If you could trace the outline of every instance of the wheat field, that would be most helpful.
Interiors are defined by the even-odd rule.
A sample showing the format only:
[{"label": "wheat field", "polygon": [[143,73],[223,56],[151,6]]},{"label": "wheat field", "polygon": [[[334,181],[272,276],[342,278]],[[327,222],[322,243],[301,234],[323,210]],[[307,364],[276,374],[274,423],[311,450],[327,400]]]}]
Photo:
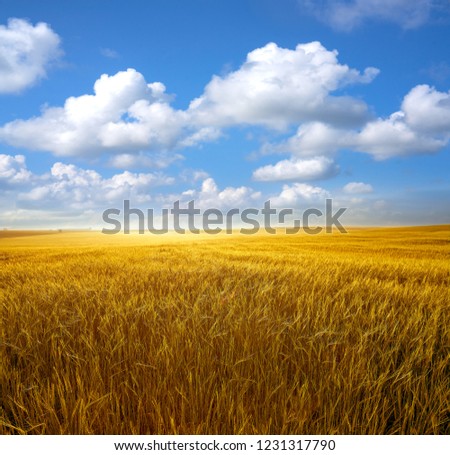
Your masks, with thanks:
[{"label": "wheat field", "polygon": [[450,434],[450,313],[449,292],[450,226],[407,228],[350,229],[348,234],[316,235],[165,235],[105,235],[93,232],[22,232],[4,231],[0,233],[0,434]]}]

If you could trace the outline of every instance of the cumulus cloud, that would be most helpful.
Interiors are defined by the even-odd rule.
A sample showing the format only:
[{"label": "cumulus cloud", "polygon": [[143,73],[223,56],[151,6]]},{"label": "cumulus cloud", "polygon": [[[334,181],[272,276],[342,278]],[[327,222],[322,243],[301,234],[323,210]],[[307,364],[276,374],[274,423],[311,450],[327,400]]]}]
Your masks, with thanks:
[{"label": "cumulus cloud", "polygon": [[328,51],[319,41],[299,45],[294,50],[282,48],[272,42],[249,53],[245,62],[239,69],[223,77],[215,76],[206,87],[202,96],[192,101],[188,112],[196,124],[218,126],[227,126],[239,124],[263,125],[275,128],[281,128],[292,123],[317,119],[337,123],[352,123],[359,122],[367,117],[367,106],[360,100],[331,94],[347,84],[370,83],[379,71],[374,68],[368,68],[362,73],[338,62],[337,51]]},{"label": "cumulus cloud", "polygon": [[402,104],[402,110],[405,115],[405,120],[410,126],[416,130],[431,134],[436,133],[440,133],[450,136],[450,90],[446,93],[437,91],[436,89],[427,85],[418,85],[411,90],[405,97]]},{"label": "cumulus cloud", "polygon": [[295,183],[291,185],[284,185],[279,195],[270,198],[272,204],[277,207],[283,207],[294,208],[305,202],[319,202],[330,197],[330,193],[323,188],[303,183]]},{"label": "cumulus cloud", "polygon": [[33,25],[23,19],[9,19],[7,25],[0,25],[0,93],[15,93],[31,86],[39,80],[46,76],[47,69],[50,63],[59,57],[62,53],[60,46],[60,37],[45,23],[40,23]]},{"label": "cumulus cloud", "polygon": [[278,150],[292,153],[294,156],[305,157],[320,155],[332,155],[349,142],[352,129],[341,129],[325,123],[315,122],[302,124],[297,130],[296,134],[283,143],[278,146]]},{"label": "cumulus cloud", "polygon": [[[160,172],[140,173],[127,171],[105,178],[97,171],[90,169],[84,169],[72,164],[57,162],[52,166],[49,172],[40,175],[34,174],[28,170],[24,156],[0,155],[0,188],[14,192],[18,210],[48,210],[61,213],[69,211],[83,212],[103,209],[107,206],[121,206],[123,200],[130,199],[134,205],[145,204],[157,209],[159,205],[171,205],[176,199],[184,203],[195,199],[197,208],[210,208],[227,209],[235,207],[245,207],[254,206],[261,196],[261,193],[245,186],[219,188],[215,181],[204,172],[194,173],[191,180],[203,179],[194,188],[175,194],[161,193],[161,187],[175,185],[176,179]],[[6,201],[1,197],[0,202],[4,207]]]},{"label": "cumulus cloud", "polygon": [[310,0],[299,0],[300,5],[308,12],[313,14],[320,20],[329,24],[334,28],[340,30],[349,31],[369,20],[373,20],[396,23],[405,29],[413,29],[425,24],[428,20],[431,12],[437,2],[430,0],[320,0],[319,2]]},{"label": "cumulus cloud", "polygon": [[46,107],[41,116],[26,120],[18,120],[8,123],[0,129],[0,138],[12,145],[40,151],[50,151],[57,156],[94,155],[106,150],[117,152],[125,150],[158,149],[166,149],[174,146],[182,133],[184,113],[173,109],[169,104],[170,99],[165,92],[165,86],[158,82],[148,84],[140,73],[133,69],[129,69],[110,76],[104,74],[94,84],[94,94],[68,98],[63,107]]},{"label": "cumulus cloud", "polygon": [[222,190],[219,189],[213,178],[209,177],[203,181],[200,190],[193,189],[183,192],[180,199],[185,201],[189,200],[193,200],[196,202],[196,206],[202,209],[212,208],[225,209],[236,207],[247,207],[251,206],[261,197],[261,193],[245,186],[237,187],[227,187]]},{"label": "cumulus cloud", "polygon": [[19,192],[17,197],[19,204],[23,207],[51,207],[56,210],[79,209],[86,209],[100,207],[105,204],[109,204],[122,201],[127,198],[132,198],[137,201],[150,200],[153,188],[164,185],[170,185],[174,183],[173,178],[160,173],[134,173],[127,171],[105,179],[96,170],[83,169],[71,164],[57,162],[52,167],[49,173],[38,176],[33,176],[33,187],[27,190]]},{"label": "cumulus cloud", "polygon": [[321,156],[319,157],[304,160],[300,159],[292,159],[280,161],[274,165],[266,165],[254,171],[253,178],[259,181],[275,181],[298,180],[303,181],[323,179],[331,177],[338,173],[339,168],[332,159]]},{"label": "cumulus cloud", "polygon": [[4,154],[0,154],[0,188],[15,187],[26,184],[30,181],[32,174],[26,167],[26,161],[24,155],[17,155],[13,156]]},{"label": "cumulus cloud", "polygon": [[365,194],[373,192],[373,187],[369,184],[368,184],[361,182],[351,182],[347,184],[343,187],[343,189],[344,193],[351,194]]},{"label": "cumulus cloud", "polygon": [[406,120],[404,112],[396,112],[386,119],[380,119],[368,123],[359,133],[355,133],[348,144],[348,148],[371,154],[376,160],[381,160],[398,156],[406,156],[425,153],[433,153],[438,151],[444,147],[448,142],[447,140],[424,134],[415,130]]},{"label": "cumulus cloud", "polygon": [[298,158],[325,156],[331,156],[343,149],[351,150],[370,154],[377,160],[383,160],[395,157],[435,153],[447,146],[450,140],[450,93],[440,92],[426,85],[420,85],[415,87],[405,96],[401,106],[402,110],[395,112],[388,117],[371,120],[358,129],[354,128],[341,128],[321,122],[306,123],[300,126],[295,135],[278,144],[265,147],[265,152],[287,152]]},{"label": "cumulus cloud", "polygon": [[[161,190],[161,187],[175,185],[176,179],[161,172],[142,173],[125,171],[106,178],[97,171],[59,162],[54,163],[49,171],[43,174],[34,174],[27,169],[25,157],[21,155],[16,156],[0,154],[0,189],[7,190],[0,196],[0,207],[13,209],[17,201],[17,210],[26,210],[49,211],[57,213],[79,213],[94,210],[96,214],[107,206],[121,206],[123,200],[128,199],[135,205],[145,204],[149,207],[157,208],[180,200],[183,204],[195,199],[196,206],[204,209],[208,208],[229,209],[235,207],[252,207],[261,197],[261,193],[245,186],[219,188],[215,181],[203,171],[193,171],[189,179],[181,177],[182,181],[197,182],[194,188],[179,193],[169,194]],[[10,205],[11,193],[15,204]]]}]

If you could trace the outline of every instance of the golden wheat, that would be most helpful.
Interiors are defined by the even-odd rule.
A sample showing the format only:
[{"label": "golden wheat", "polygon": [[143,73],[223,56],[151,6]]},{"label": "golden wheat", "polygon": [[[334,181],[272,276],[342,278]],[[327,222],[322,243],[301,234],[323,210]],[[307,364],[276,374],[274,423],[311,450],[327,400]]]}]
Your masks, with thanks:
[{"label": "golden wheat", "polygon": [[276,235],[106,236],[99,233],[50,233],[40,236],[0,234],[0,434],[449,434],[450,422],[450,381],[449,226],[419,228],[383,229],[354,229],[345,235]]}]

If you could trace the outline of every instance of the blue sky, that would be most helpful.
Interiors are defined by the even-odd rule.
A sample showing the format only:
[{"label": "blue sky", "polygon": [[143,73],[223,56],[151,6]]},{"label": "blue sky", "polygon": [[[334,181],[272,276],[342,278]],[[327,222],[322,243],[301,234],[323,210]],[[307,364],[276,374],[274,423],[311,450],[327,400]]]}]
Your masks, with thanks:
[{"label": "blue sky", "polygon": [[301,0],[142,0],[50,1],[0,0],[0,227],[100,227],[103,209],[120,206],[125,198],[141,208],[159,208],[175,201],[195,199],[203,208],[260,207],[267,198],[280,207],[299,208],[318,206],[329,196],[339,205],[347,207],[345,223],[356,225],[449,224],[450,220],[449,146],[450,140],[450,5],[448,1],[364,0],[315,1]]}]

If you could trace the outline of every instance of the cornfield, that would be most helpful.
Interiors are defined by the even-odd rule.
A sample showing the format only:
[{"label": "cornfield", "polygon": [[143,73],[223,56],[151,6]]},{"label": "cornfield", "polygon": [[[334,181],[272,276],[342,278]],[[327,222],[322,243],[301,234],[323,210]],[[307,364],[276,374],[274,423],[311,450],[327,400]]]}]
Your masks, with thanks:
[{"label": "cornfield", "polygon": [[450,434],[450,310],[449,293],[450,226],[408,228],[350,229],[348,234],[298,235],[205,235],[105,235],[93,232],[23,232],[5,231],[0,233],[0,434]]}]

